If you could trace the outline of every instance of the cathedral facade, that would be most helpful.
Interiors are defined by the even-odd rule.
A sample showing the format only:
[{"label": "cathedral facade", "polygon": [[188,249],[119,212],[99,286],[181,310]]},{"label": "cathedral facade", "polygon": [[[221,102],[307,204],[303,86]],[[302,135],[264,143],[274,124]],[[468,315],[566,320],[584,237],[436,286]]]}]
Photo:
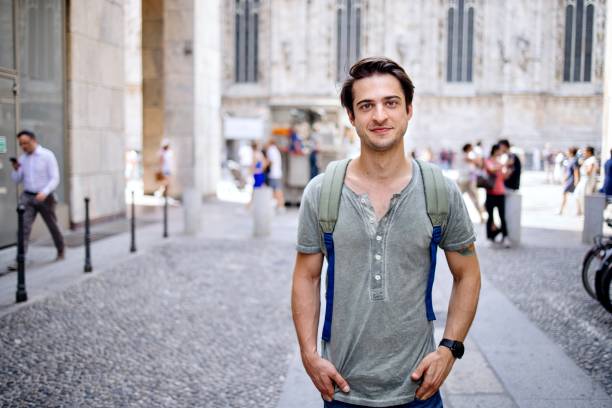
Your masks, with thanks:
[{"label": "cathedral facade", "polygon": [[559,149],[574,145],[601,146],[606,0],[287,0],[233,0],[225,2],[222,40],[223,62],[222,111],[226,122],[244,120],[261,121],[263,138],[277,127],[287,127],[304,120],[304,112],[315,112],[316,128],[326,144],[339,145],[350,124],[339,103],[339,90],[350,65],[362,56],[388,56],[404,67],[415,84],[414,115],[406,135],[407,147],[412,148],[457,149],[467,141],[482,140],[486,145],[503,136],[527,151],[543,148],[547,144]]}]

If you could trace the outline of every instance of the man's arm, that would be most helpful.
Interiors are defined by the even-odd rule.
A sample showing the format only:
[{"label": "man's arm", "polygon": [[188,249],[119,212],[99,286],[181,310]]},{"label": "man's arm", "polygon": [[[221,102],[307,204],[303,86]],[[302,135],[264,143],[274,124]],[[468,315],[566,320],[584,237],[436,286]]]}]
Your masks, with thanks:
[{"label": "man's arm", "polygon": [[47,174],[49,178],[47,185],[39,192],[45,196],[39,201],[42,201],[52,192],[56,189],[59,184],[60,179],[59,172],[59,167],[56,159],[54,155],[49,152],[49,155],[45,157],[45,161]]},{"label": "man's arm", "polygon": [[[480,289],[480,270],[474,244],[472,243],[456,251],[445,251],[446,258],[454,281],[448,309],[447,319],[443,338],[449,339],[463,342],[474,318],[477,306]],[[439,347],[436,351],[426,356],[412,375],[412,379],[416,381],[422,378],[423,382],[417,390],[416,395],[418,399],[428,399],[438,390],[450,372],[455,359],[449,349],[445,347]]]},{"label": "man's arm", "polygon": [[292,295],[292,313],[298,339],[302,361],[306,371],[325,400],[330,401],[334,398],[334,382],[345,392],[349,391],[348,385],[330,362],[320,357],[317,351],[317,338],[320,309],[320,293],[321,271],[323,260],[323,253],[307,254],[298,252],[294,269]]}]

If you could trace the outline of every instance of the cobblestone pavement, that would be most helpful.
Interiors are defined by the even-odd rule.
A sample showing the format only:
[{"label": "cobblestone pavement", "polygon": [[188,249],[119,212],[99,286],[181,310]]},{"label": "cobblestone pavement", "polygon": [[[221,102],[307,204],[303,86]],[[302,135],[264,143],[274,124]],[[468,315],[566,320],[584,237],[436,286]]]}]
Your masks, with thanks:
[{"label": "cobblestone pavement", "polygon": [[30,305],[0,319],[0,406],[79,406],[100,407],[131,406],[154,407],[183,406],[220,407],[270,407],[278,400],[294,342],[289,304],[290,270],[294,254],[292,243],[210,239],[193,242],[182,237],[156,250],[93,276],[61,293]]},{"label": "cobblestone pavement", "polygon": [[560,345],[567,354],[596,381],[603,385],[608,394],[612,396],[612,314],[608,313],[597,301],[589,297],[582,285],[580,269],[583,257],[588,247],[576,244],[580,238],[578,233],[563,231],[532,229],[523,229],[523,246],[515,249],[496,249],[482,248],[478,249],[482,272],[499,289],[523,312],[556,343]]}]

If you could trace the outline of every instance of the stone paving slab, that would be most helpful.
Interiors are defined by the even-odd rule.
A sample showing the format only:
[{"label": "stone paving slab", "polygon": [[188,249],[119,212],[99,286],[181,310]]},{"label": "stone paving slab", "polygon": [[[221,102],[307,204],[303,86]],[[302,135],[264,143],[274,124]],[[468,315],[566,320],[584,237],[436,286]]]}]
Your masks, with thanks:
[{"label": "stone paving slab", "polygon": [[293,338],[289,301],[290,274],[286,269],[293,259],[293,244],[281,243],[271,246],[263,242],[177,239],[69,287],[59,294],[40,300],[0,318],[0,358],[3,368],[0,373],[0,406],[131,406],[154,407],[183,406],[221,407],[272,406],[277,401],[291,353]]}]

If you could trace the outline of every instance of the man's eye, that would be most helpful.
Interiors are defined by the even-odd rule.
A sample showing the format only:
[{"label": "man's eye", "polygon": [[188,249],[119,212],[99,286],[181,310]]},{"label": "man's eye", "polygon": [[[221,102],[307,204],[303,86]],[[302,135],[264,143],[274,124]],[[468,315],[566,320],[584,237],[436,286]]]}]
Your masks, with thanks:
[{"label": "man's eye", "polygon": [[397,101],[388,101],[387,104],[387,106],[391,107],[395,107],[399,104],[398,103]]},{"label": "man's eye", "polygon": [[363,110],[365,110],[371,108],[371,104],[369,103],[365,103],[361,105],[360,104],[360,108]]}]

